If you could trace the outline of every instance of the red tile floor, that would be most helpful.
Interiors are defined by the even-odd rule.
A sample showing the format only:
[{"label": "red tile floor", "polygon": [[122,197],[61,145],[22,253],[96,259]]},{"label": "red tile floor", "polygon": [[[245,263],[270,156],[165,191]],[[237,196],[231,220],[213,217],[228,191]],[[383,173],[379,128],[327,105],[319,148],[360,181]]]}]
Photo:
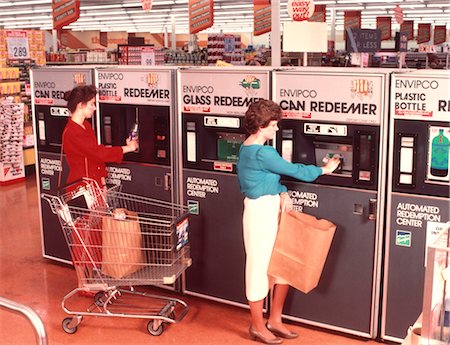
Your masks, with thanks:
[{"label": "red tile floor", "polygon": [[[66,316],[61,307],[62,297],[77,285],[76,273],[71,266],[54,262],[42,257],[36,181],[33,173],[25,181],[6,186],[0,186],[0,296],[28,306],[35,310],[45,325],[49,345],[68,344],[74,345],[101,344],[109,345],[120,344],[202,344],[219,345],[257,344],[248,337],[249,310],[218,303],[191,296],[176,296],[188,303],[190,310],[186,316],[180,323],[169,326],[161,336],[152,336],[147,332],[147,320],[104,317],[85,317],[75,334],[69,335],[62,330],[61,322]],[[291,328],[299,333],[300,337],[294,340],[285,340],[283,344],[324,345],[375,345],[376,341],[359,338],[294,323]],[[37,344],[32,327],[24,317],[0,308],[0,343],[5,345],[16,344]],[[143,288],[159,294],[170,294],[164,290]]]}]

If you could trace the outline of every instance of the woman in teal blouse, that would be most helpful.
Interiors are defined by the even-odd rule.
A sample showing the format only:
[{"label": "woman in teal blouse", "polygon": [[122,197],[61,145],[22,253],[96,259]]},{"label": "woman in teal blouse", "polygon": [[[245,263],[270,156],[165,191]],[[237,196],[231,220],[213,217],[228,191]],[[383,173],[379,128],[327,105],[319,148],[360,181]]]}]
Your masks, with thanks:
[{"label": "woman in teal blouse", "polygon": [[[252,324],[249,329],[249,333],[252,338],[267,344],[281,344],[282,338],[295,339],[299,334],[288,330],[283,324],[281,316],[284,303],[289,287],[286,282],[278,280],[268,276],[267,272],[278,227],[278,219],[280,210],[286,213],[292,209],[292,201],[287,192],[287,188],[280,183],[280,175],[287,175],[306,182],[311,182],[321,175],[333,172],[338,166],[340,162],[338,158],[332,159],[323,167],[291,163],[283,159],[273,147],[264,145],[267,140],[273,139],[278,128],[278,122],[281,118],[282,111],[278,104],[270,100],[261,100],[251,105],[245,114],[244,125],[249,135],[241,147],[237,164],[238,178],[241,191],[244,195],[243,232],[246,260],[245,276],[246,284],[246,295],[250,308]],[[262,310],[264,300],[272,286],[274,290],[272,307],[268,321],[265,325]]]}]

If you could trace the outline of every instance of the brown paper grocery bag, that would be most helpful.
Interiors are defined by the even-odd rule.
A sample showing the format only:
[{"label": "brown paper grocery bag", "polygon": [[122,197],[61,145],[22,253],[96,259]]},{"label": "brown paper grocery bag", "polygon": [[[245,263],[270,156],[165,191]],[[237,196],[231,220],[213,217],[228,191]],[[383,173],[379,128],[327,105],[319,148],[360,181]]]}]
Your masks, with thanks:
[{"label": "brown paper grocery bag", "polygon": [[295,211],[291,211],[288,213],[282,211],[278,232],[271,259],[268,271],[269,275],[280,278],[286,281],[295,288],[305,293],[309,292],[317,286],[332,242],[336,227],[335,225],[327,220],[321,219],[320,220],[313,216]]},{"label": "brown paper grocery bag", "polygon": [[102,244],[102,272],[105,274],[114,278],[121,278],[131,274],[143,267],[142,239],[140,226],[137,217],[137,213],[123,209],[119,209],[115,211],[125,212],[127,218],[123,220],[116,219],[112,216],[104,217],[102,227],[103,231]]}]

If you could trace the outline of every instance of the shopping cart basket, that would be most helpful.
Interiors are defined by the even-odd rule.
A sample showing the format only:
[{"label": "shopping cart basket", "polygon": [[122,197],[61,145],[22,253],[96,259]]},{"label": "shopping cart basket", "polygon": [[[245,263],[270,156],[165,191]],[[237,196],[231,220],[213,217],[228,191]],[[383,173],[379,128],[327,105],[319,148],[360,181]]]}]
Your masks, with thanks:
[{"label": "shopping cart basket", "polygon": [[[58,196],[42,194],[42,198],[49,202],[52,210],[58,217],[67,242],[80,286],[64,296],[62,303],[63,310],[72,316],[63,320],[62,325],[64,331],[71,334],[76,332],[83,316],[111,316],[150,319],[146,328],[153,335],[161,335],[167,324],[180,322],[189,310],[186,303],[181,300],[136,291],[133,286],[172,284],[191,265],[188,238],[189,214],[186,207],[168,202],[120,192],[117,188],[102,190],[94,180],[84,179],[76,188]],[[69,300],[77,298],[80,291],[95,291],[94,301],[85,309],[69,307]],[[146,306],[142,307],[143,298]]]}]

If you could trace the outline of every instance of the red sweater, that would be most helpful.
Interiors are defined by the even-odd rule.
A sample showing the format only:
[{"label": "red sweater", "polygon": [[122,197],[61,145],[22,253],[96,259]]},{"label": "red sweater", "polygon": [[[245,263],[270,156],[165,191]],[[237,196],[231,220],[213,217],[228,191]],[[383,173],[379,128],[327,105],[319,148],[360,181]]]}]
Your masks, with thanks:
[{"label": "red sweater", "polygon": [[108,147],[98,144],[96,137],[91,125],[88,121],[83,121],[84,128],[70,119],[69,118],[63,133],[63,150],[66,155],[67,162],[69,166],[69,175],[67,181],[67,185],[83,177],[88,177],[94,179],[102,186],[102,177],[107,177],[106,162],[121,162],[123,155],[122,148],[118,146]]}]

